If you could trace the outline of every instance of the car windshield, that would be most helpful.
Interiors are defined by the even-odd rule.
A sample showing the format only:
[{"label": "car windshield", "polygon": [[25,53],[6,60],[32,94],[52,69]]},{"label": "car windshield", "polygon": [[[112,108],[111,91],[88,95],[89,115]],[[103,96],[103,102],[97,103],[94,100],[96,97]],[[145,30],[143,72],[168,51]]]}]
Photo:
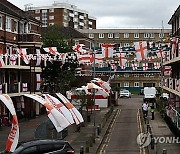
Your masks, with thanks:
[{"label": "car windshield", "polygon": [[126,93],[130,93],[129,92],[128,90],[124,90],[120,92]]}]

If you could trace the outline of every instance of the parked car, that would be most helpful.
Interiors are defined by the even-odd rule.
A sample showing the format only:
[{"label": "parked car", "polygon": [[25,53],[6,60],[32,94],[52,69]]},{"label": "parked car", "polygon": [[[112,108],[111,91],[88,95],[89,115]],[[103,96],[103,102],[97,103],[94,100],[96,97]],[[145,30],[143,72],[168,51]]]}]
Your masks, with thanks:
[{"label": "parked car", "polygon": [[74,154],[75,152],[74,150],[68,142],[63,140],[45,139],[47,140],[36,140],[27,142],[20,144],[17,148],[13,153],[14,154],[44,154],[42,153],[51,154]]},{"label": "parked car", "polygon": [[124,89],[120,91],[120,98],[125,97],[130,98],[131,96],[131,92],[130,94],[129,90],[124,90]]}]

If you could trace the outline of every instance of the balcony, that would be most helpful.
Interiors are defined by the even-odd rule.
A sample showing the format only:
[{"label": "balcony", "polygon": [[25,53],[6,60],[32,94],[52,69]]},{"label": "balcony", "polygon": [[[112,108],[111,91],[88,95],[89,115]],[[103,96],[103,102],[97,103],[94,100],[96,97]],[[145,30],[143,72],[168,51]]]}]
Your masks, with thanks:
[{"label": "balcony", "polygon": [[35,42],[41,42],[41,36],[42,35],[33,33],[29,33],[27,34],[19,34],[18,42],[20,43],[24,42],[22,43],[30,42],[34,43]]},{"label": "balcony", "polygon": [[2,84],[2,92],[3,94],[7,94],[11,96],[19,96],[25,93],[32,93],[30,92],[35,93],[40,93],[40,90],[36,90],[36,88],[35,86],[35,90],[31,90],[34,89],[34,88],[30,86],[30,83],[27,83],[27,86],[24,86],[22,82],[16,82],[12,84],[10,84],[6,83]]}]

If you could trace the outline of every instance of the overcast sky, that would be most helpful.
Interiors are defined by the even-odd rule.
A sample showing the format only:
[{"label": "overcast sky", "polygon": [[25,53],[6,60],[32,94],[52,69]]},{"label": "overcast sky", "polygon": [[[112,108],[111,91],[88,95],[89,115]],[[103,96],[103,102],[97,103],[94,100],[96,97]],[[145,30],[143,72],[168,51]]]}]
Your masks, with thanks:
[{"label": "overcast sky", "polygon": [[[178,7],[180,5],[179,0],[55,0],[57,2],[67,2],[71,4],[75,5],[80,9],[88,11],[90,16],[96,17],[97,21],[97,28],[158,28],[162,27],[162,23],[165,28],[171,27],[171,26],[167,24],[169,20],[174,12]],[[54,0],[13,0],[9,0],[10,2],[24,10],[24,5],[30,3],[34,5],[32,6],[41,6],[50,5],[54,3]]]}]

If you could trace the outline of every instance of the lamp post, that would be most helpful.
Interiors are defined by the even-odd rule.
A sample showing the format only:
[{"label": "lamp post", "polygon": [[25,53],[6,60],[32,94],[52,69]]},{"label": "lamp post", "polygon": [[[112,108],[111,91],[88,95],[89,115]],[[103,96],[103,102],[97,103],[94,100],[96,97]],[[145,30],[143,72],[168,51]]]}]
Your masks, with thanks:
[{"label": "lamp post", "polygon": [[[93,78],[97,77],[96,76],[96,75],[95,72],[96,74],[95,69],[95,56],[96,58],[95,53],[96,53],[95,50],[95,46],[96,42],[94,42],[93,51],[94,58],[93,65]],[[94,103],[94,126],[96,126],[96,121],[95,116],[96,118],[95,110],[96,106],[95,108],[95,89],[93,89],[93,97],[94,101],[93,99]]]}]

